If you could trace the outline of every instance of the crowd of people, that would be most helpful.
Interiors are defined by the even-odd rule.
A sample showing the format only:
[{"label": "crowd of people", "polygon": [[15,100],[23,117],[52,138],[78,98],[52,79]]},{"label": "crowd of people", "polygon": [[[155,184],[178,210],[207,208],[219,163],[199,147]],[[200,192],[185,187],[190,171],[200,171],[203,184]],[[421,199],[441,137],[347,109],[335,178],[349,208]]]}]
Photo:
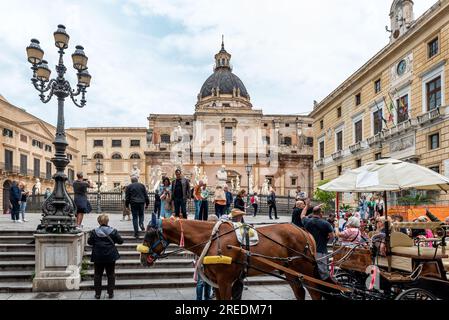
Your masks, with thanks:
[{"label": "crowd of people", "polygon": [[[400,215],[385,216],[385,202],[381,196],[375,195],[368,198],[362,194],[356,208],[341,207],[337,216],[333,213],[324,218],[321,204],[313,205],[311,199],[298,187],[296,191],[295,205],[291,217],[291,223],[310,232],[316,243],[316,256],[320,278],[324,280],[330,278],[328,245],[334,241],[338,241],[343,245],[370,243],[376,244],[379,254],[385,254],[385,223],[387,218],[391,229],[393,222],[401,222],[405,219]],[[206,183],[202,180],[192,186],[189,180],[183,176],[181,170],[177,168],[174,180],[164,176],[155,194],[153,212],[160,218],[187,218],[188,201],[193,201],[194,219],[206,221],[229,220],[236,222],[244,222],[244,215],[256,217],[260,210],[260,198],[255,191],[249,198],[246,190],[242,189],[234,196],[227,185],[216,185],[212,197]],[[101,292],[101,277],[105,270],[108,280],[107,292],[112,299],[115,277],[114,271],[115,263],[120,257],[115,244],[124,243],[118,231],[108,225],[109,219],[107,215],[103,214],[98,217],[99,226],[90,232],[88,242],[93,248],[91,259],[94,264],[95,274],[95,297],[99,299]],[[147,188],[135,177],[131,177],[131,184],[122,188],[123,220],[132,220],[135,238],[139,239],[139,231],[145,231],[144,211],[149,209],[150,202]],[[82,228],[83,215],[92,211],[87,196],[88,188],[92,188],[92,181],[83,178],[83,173],[77,173],[77,180],[73,181],[74,199],[77,209],[76,216],[77,226]],[[27,199],[30,193],[24,183],[13,181],[10,191],[11,213],[12,220],[17,223],[26,222],[25,215]],[[197,300],[207,300],[212,298],[211,287],[195,273]],[[399,231],[415,239],[423,239],[434,238],[433,230],[400,228]],[[269,220],[278,219],[275,190],[271,187],[267,200]],[[427,207],[425,216],[420,216],[412,221],[416,222],[439,221]],[[213,202],[214,214],[209,215],[209,201]],[[240,296],[243,286],[243,282],[238,284]],[[449,216],[443,221],[449,226]],[[432,243],[423,241],[424,245],[432,246]]]},{"label": "crowd of people", "polygon": [[[386,217],[384,216],[385,203],[381,196],[374,196],[367,200],[366,196],[361,196],[358,207],[354,210],[348,209],[340,210],[337,218],[334,214],[330,214],[327,218],[323,217],[321,205],[311,206],[311,200],[303,195],[298,195],[296,203],[292,213],[292,223],[301,228],[303,228],[312,234],[316,242],[317,248],[317,261],[320,275],[323,280],[329,278],[329,263],[328,244],[337,241],[344,245],[369,243],[373,245],[380,255],[386,255],[386,248],[384,239],[386,235],[385,222],[388,221],[390,231],[392,230],[394,222],[404,222],[404,217],[398,214]],[[396,231],[402,232],[415,240],[434,238],[435,236],[431,229],[414,229],[400,228]],[[426,222],[435,221],[442,222],[426,208],[426,216],[421,216],[411,221],[415,222]],[[432,242],[424,242],[420,245],[427,246],[432,246]],[[449,225],[449,216],[444,221],[445,225]]]}]

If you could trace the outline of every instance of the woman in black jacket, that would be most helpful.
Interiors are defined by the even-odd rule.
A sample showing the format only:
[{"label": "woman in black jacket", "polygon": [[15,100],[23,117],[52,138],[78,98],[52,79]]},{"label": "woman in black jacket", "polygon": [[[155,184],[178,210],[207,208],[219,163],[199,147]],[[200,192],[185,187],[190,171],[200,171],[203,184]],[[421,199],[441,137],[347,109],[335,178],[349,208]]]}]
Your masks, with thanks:
[{"label": "woman in black jacket", "polygon": [[[244,212],[246,212],[244,198],[246,194],[246,190],[245,189],[241,189],[237,195],[234,201],[234,208],[238,209]],[[244,220],[242,216],[242,221],[244,224]]]},{"label": "woman in black jacket", "polygon": [[120,257],[115,244],[122,244],[123,240],[116,229],[108,226],[109,218],[107,214],[101,214],[97,219],[100,226],[90,232],[88,244],[92,246],[92,251],[91,260],[94,264],[94,278],[95,298],[100,300],[101,294],[103,270],[106,270],[108,284],[107,287],[108,294],[110,299],[114,296],[113,292],[115,284],[115,263]]}]

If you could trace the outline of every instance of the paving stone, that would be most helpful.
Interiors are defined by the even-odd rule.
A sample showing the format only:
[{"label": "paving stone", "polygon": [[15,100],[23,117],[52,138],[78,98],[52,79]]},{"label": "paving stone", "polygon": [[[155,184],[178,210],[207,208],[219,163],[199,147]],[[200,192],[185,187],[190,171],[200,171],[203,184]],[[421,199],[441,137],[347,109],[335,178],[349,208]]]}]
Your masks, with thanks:
[{"label": "paving stone", "polygon": [[61,300],[79,300],[81,296],[84,293],[81,291],[67,291],[69,292],[65,292],[61,293],[60,297],[58,298]]}]

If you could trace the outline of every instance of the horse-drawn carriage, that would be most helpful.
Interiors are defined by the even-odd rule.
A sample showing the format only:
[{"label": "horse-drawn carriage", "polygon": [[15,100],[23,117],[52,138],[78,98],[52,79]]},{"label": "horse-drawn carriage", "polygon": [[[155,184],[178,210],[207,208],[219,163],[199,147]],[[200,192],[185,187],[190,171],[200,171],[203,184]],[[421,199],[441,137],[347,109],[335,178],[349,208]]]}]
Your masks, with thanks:
[{"label": "horse-drawn carriage", "polygon": [[[390,226],[387,218],[385,224],[385,238],[386,252],[385,256],[379,254],[374,241],[368,246],[334,246],[333,263],[336,270],[334,278],[323,280],[319,277],[316,255],[316,243],[309,233],[291,224],[278,224],[263,226],[255,230],[254,226],[248,225],[243,226],[244,233],[243,240],[249,235],[251,229],[259,234],[260,241],[252,247],[248,238],[242,243],[234,233],[243,227],[221,222],[216,223],[178,219],[157,219],[153,216],[142,245],[137,248],[141,255],[141,262],[149,267],[158,259],[166,257],[175,252],[165,253],[169,243],[181,244],[181,250],[191,251],[200,257],[197,269],[204,280],[216,288],[217,299],[232,299],[235,284],[244,277],[265,274],[269,274],[286,280],[292,288],[297,299],[305,299],[305,288],[313,299],[333,298],[373,300],[390,299],[409,299],[418,300],[449,299],[449,284],[446,274],[447,262],[445,229],[439,224],[418,225],[409,223],[395,224],[395,227],[438,229],[440,236],[432,240],[433,248],[416,245],[407,235],[396,232],[390,233]],[[352,171],[331,182],[326,191],[351,192],[369,192],[381,190],[401,190],[404,186],[425,189],[449,190],[449,179],[426,168],[420,169],[397,160],[380,160]],[[385,192],[385,213],[387,216],[386,196]],[[398,176],[404,181],[395,181]],[[327,185],[320,187],[323,191]]]},{"label": "horse-drawn carriage", "polygon": [[[405,222],[396,222],[393,226],[389,239],[386,255],[382,255],[378,248],[380,243],[375,243],[375,240],[367,244],[356,244],[348,246],[334,245],[333,250],[333,265],[335,269],[334,279],[343,286],[354,289],[344,294],[353,300],[374,300],[385,299],[408,300],[424,300],[449,299],[449,282],[446,274],[449,270],[448,257],[446,250],[446,231],[442,223],[434,222],[423,223]],[[407,235],[397,230],[402,228],[417,229],[433,229],[438,236],[435,238],[415,241]]]}]

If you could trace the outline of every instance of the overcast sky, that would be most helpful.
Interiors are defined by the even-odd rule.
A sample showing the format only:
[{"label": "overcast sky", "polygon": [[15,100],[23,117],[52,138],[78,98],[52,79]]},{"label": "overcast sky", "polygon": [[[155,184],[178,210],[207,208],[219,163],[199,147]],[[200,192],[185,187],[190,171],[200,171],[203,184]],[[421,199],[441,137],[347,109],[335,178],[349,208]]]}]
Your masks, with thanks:
[{"label": "overcast sky", "polygon": [[[0,2],[1,21],[0,26],[0,93],[13,104],[20,107],[52,124],[56,123],[56,100],[46,104],[41,103],[30,81],[31,71],[26,59],[25,48],[33,37],[39,39],[53,73],[57,58],[57,50],[52,43],[57,24],[65,24],[71,38],[65,62],[68,67],[68,78],[75,84],[75,72],[70,63],[70,57],[76,44],[82,44],[89,58],[88,67],[93,79],[87,95],[88,105],[80,110],[70,102],[66,102],[66,127],[97,126],[147,126],[147,116],[151,113],[193,114],[198,93],[203,83],[212,72],[214,54],[220,50],[221,34],[225,34],[225,47],[232,55],[233,72],[242,79],[250,95],[254,107],[262,109],[265,114],[276,113],[293,114],[311,112],[314,100],[320,101],[351,74],[388,43],[388,34],[385,29],[392,0],[229,0],[225,1],[197,0],[85,0],[78,1],[57,0],[17,0]],[[415,0],[415,18],[423,13],[437,0]]]}]

